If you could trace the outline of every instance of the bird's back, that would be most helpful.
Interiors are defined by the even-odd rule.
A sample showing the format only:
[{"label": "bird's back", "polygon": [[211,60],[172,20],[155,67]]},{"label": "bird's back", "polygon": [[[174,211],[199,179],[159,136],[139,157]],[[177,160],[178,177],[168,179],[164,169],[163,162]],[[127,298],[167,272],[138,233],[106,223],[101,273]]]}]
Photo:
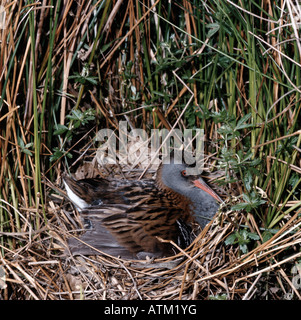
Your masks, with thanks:
[{"label": "bird's back", "polygon": [[[69,242],[70,248],[73,254],[95,254],[100,253],[92,249],[92,247],[111,255],[126,258],[132,258],[141,253],[149,255],[165,255],[173,253],[173,246],[167,242],[161,242],[157,237],[174,242],[183,247],[187,247],[192,239],[189,224],[192,220],[192,215],[189,211],[189,203],[182,200],[175,201],[175,195],[159,189],[153,180],[138,181],[91,179],[86,179],[78,181],[69,178],[64,181],[77,197],[83,198],[89,206],[81,209],[81,217],[89,220],[90,226],[79,240],[72,238]],[[89,243],[87,247],[83,242]]]}]

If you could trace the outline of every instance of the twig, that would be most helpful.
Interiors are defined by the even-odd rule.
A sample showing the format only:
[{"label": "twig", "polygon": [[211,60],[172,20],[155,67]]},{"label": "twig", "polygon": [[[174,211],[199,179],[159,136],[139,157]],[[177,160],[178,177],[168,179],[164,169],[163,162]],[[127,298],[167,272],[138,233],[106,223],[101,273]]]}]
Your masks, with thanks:
[{"label": "twig", "polygon": [[250,297],[250,293],[253,289],[255,285],[258,281],[262,275],[261,273],[260,273],[252,284],[251,286],[243,297],[242,300],[250,300],[250,299],[257,289],[257,287],[254,291]]},{"label": "twig", "polygon": [[119,260],[118,262],[124,269],[130,277],[133,283],[134,288],[140,300],[143,300],[141,295],[137,287],[136,281],[135,281],[133,277],[129,271],[121,261]]}]

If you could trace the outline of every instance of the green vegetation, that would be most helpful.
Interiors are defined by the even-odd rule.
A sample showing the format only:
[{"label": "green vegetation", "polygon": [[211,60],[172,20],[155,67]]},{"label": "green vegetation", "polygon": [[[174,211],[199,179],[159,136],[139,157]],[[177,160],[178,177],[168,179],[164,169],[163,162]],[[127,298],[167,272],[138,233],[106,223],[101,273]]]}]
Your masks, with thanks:
[{"label": "green vegetation", "polygon": [[[107,127],[118,130],[118,121],[127,119],[131,126],[149,131],[154,128],[170,128],[177,122],[177,128],[203,128],[206,135],[205,153],[208,157],[211,170],[220,172],[217,182],[228,196],[231,210],[243,213],[246,217],[247,226],[237,223],[234,231],[227,235],[226,245],[239,246],[240,253],[249,252],[275,235],[267,230],[279,231],[286,222],[301,211],[300,122],[301,67],[300,24],[296,16],[300,14],[295,2],[266,1],[261,4],[255,1],[208,0],[156,1],[115,1],[111,0],[87,1],[45,1],[39,2],[20,0],[3,3],[6,9],[6,25],[0,32],[0,253],[4,259],[9,252],[24,246],[22,239],[16,240],[6,235],[10,232],[26,232],[44,227],[54,217],[46,210],[49,192],[45,185],[48,180],[55,184],[63,171],[68,169],[80,152],[79,145],[94,146],[86,155],[92,159],[96,144],[94,140],[97,130]],[[231,202],[234,195],[238,201]]]}]

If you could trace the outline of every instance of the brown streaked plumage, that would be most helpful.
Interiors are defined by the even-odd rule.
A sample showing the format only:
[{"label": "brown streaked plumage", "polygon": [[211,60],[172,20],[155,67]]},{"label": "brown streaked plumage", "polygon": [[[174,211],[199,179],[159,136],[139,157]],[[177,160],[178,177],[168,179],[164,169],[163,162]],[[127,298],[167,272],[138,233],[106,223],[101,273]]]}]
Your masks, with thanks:
[{"label": "brown streaked plumage", "polygon": [[70,249],[73,254],[98,254],[90,246],[108,254],[128,258],[169,255],[175,252],[171,244],[159,241],[157,237],[173,241],[183,248],[187,247],[193,239],[191,224],[196,221],[203,227],[210,221],[217,211],[219,206],[216,202],[221,200],[204,182],[201,178],[184,175],[186,166],[182,164],[163,164],[158,168],[156,181],[151,180],[133,181],[122,180],[90,179],[77,180],[67,177],[63,179],[69,198],[78,208],[82,217],[88,222],[89,227],[79,239],[89,245],[88,246],[73,238],[69,240]]}]

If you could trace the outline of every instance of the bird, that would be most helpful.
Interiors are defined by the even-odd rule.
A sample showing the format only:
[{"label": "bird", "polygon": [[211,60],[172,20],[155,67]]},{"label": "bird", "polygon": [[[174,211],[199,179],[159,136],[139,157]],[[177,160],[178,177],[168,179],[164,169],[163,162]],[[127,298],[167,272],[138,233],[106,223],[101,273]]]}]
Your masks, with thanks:
[{"label": "bird", "polygon": [[134,180],[109,179],[101,178],[90,178],[77,180],[66,175],[62,178],[68,197],[78,210],[85,224],[85,233],[78,238],[70,238],[68,242],[70,251],[74,255],[86,255],[105,254],[126,259],[141,259],[169,256],[175,254],[176,250],[172,242],[181,248],[185,249],[191,244],[195,237],[193,226],[198,223],[203,229],[210,222],[218,210],[222,200],[205,182],[201,177],[187,175],[187,165],[183,163],[177,164],[171,162],[170,164],[161,163],[156,174],[156,179]]}]

